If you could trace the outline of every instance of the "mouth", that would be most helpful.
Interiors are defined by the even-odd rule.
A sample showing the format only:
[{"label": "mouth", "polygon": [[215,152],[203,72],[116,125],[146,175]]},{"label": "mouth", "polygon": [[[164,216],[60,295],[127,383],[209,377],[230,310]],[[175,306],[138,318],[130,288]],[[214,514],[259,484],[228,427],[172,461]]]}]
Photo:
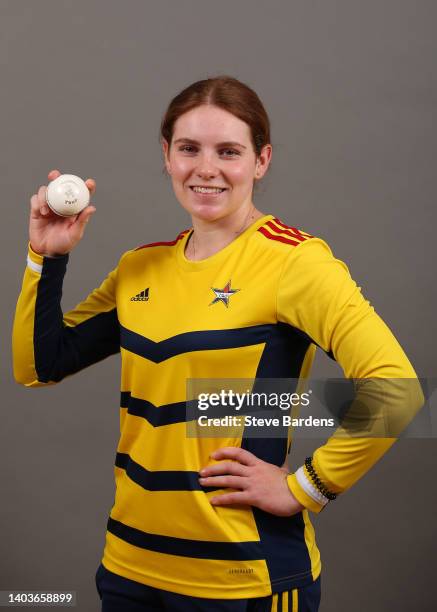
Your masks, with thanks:
[{"label": "mouth", "polygon": [[227,188],[215,187],[192,186],[191,186],[190,185],[190,189],[195,193],[199,195],[217,196],[227,190]]}]

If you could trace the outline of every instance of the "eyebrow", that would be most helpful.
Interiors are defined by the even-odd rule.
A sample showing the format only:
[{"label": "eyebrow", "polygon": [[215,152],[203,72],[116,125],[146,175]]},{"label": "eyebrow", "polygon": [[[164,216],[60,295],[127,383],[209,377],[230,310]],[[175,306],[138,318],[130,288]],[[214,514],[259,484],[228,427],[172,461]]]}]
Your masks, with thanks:
[{"label": "eyebrow", "polygon": [[[244,149],[248,148],[247,147],[237,142],[233,141],[226,141],[224,142],[218,143],[217,147],[218,146],[222,147],[223,146],[238,146]],[[195,140],[188,138],[180,138],[173,142],[176,144],[180,142],[184,142],[189,144],[200,145],[201,143]]]}]

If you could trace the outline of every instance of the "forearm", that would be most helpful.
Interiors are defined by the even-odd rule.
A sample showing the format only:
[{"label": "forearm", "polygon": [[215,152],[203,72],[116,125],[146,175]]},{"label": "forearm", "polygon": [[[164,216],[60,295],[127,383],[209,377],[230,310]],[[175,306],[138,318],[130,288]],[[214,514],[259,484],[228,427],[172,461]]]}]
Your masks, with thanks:
[{"label": "forearm", "polygon": [[119,328],[115,300],[115,271],[111,272],[99,288],[95,290],[73,310],[63,315],[61,307],[62,288],[68,257],[48,258],[38,255],[29,248],[29,259],[17,305],[13,329],[13,358],[15,379],[26,386],[37,386],[54,383],[106,357],[119,351]]},{"label": "forearm", "polygon": [[46,258],[34,252],[29,245],[27,263],[20,294],[17,303],[13,327],[12,345],[14,377],[16,381],[27,386],[37,386],[53,382],[50,376],[50,371],[56,359],[59,342],[63,327],[61,306],[62,284],[68,260],[68,255],[54,259]]},{"label": "forearm", "polygon": [[302,465],[294,475],[288,476],[288,485],[294,496],[303,504],[314,512],[318,512],[332,499],[329,494],[337,495],[346,491],[368,472],[377,461],[389,450],[423,405],[424,397],[420,383],[403,352],[397,356],[399,366],[403,365],[406,378],[371,378],[354,380],[356,392],[348,410],[341,418],[339,427],[324,445],[320,446],[306,464]]},{"label": "forearm", "polygon": [[[328,502],[330,494],[335,495],[346,491],[374,465],[393,444],[424,403],[422,390],[413,367],[392,332],[361,293],[360,289],[351,278],[344,264],[333,258],[328,249],[318,242],[307,246],[289,269],[295,275],[283,285],[279,303],[281,316],[304,331],[339,363],[346,378],[355,381],[355,397],[346,413],[340,420],[340,426],[327,442],[315,451],[309,466],[302,465],[294,475],[288,476],[288,484],[295,497],[308,508],[318,513]],[[290,306],[294,303],[299,305],[294,311]],[[306,297],[298,300],[297,295]]]}]

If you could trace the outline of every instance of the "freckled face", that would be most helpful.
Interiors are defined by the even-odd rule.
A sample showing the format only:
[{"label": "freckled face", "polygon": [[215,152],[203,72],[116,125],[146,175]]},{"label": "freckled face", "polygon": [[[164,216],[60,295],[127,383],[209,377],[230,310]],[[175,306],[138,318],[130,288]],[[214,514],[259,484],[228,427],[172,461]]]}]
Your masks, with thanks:
[{"label": "freckled face", "polygon": [[[163,149],[167,170],[171,176],[174,191],[179,203],[194,217],[208,222],[223,218],[236,212],[240,207],[248,208],[252,205],[253,180],[265,172],[259,172],[256,156],[251,139],[249,126],[232,114],[215,106],[202,105],[184,114],[175,122],[172,140],[169,151],[167,143],[163,141]],[[220,188],[208,193],[202,187]]]}]

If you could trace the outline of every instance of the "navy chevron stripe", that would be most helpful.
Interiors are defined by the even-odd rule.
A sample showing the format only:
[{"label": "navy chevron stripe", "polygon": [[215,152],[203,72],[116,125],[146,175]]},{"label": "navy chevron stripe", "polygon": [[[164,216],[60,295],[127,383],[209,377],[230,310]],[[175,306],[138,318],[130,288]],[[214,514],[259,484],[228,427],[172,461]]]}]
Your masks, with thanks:
[{"label": "navy chevron stripe", "polygon": [[[311,573],[311,560],[305,538],[305,524],[301,512],[289,517],[282,517],[271,514],[253,506],[253,514],[262,545],[269,574],[273,589],[282,591],[304,585]],[[264,378],[284,378],[290,380],[290,392],[295,390],[295,384],[300,374],[303,362],[312,341],[309,336],[296,328],[285,324],[278,330],[282,330],[282,334],[273,334],[265,344],[256,373],[256,391],[262,391],[265,385]],[[287,456],[287,436],[272,439],[266,438],[253,438],[243,432],[241,447],[251,452],[266,462],[281,466]],[[295,584],[300,580],[302,584]]]},{"label": "navy chevron stripe", "polygon": [[187,407],[186,402],[178,402],[157,406],[147,400],[145,400],[131,396],[130,392],[121,392],[120,408],[128,408],[128,414],[146,419],[153,427],[158,427],[170,424],[178,423],[186,421]]},{"label": "navy chevron stripe", "polygon": [[277,324],[266,324],[232,329],[196,331],[183,333],[161,341],[155,342],[120,325],[120,341],[121,347],[149,360],[155,363],[159,363],[177,355],[194,351],[234,348],[259,344],[265,342],[277,328]]},{"label": "navy chevron stripe", "polygon": [[237,542],[221,542],[194,540],[151,534],[126,525],[121,522],[109,517],[107,528],[109,532],[128,543],[141,548],[161,553],[195,558],[236,561],[257,560],[264,558],[258,541]]},{"label": "navy chevron stripe", "polygon": [[204,487],[200,485],[198,472],[192,471],[179,471],[175,470],[161,471],[150,471],[145,468],[136,462],[126,453],[117,453],[115,463],[116,466],[125,470],[128,477],[137,484],[147,490],[154,491],[193,491],[191,490],[206,491],[219,490],[221,487]]}]

